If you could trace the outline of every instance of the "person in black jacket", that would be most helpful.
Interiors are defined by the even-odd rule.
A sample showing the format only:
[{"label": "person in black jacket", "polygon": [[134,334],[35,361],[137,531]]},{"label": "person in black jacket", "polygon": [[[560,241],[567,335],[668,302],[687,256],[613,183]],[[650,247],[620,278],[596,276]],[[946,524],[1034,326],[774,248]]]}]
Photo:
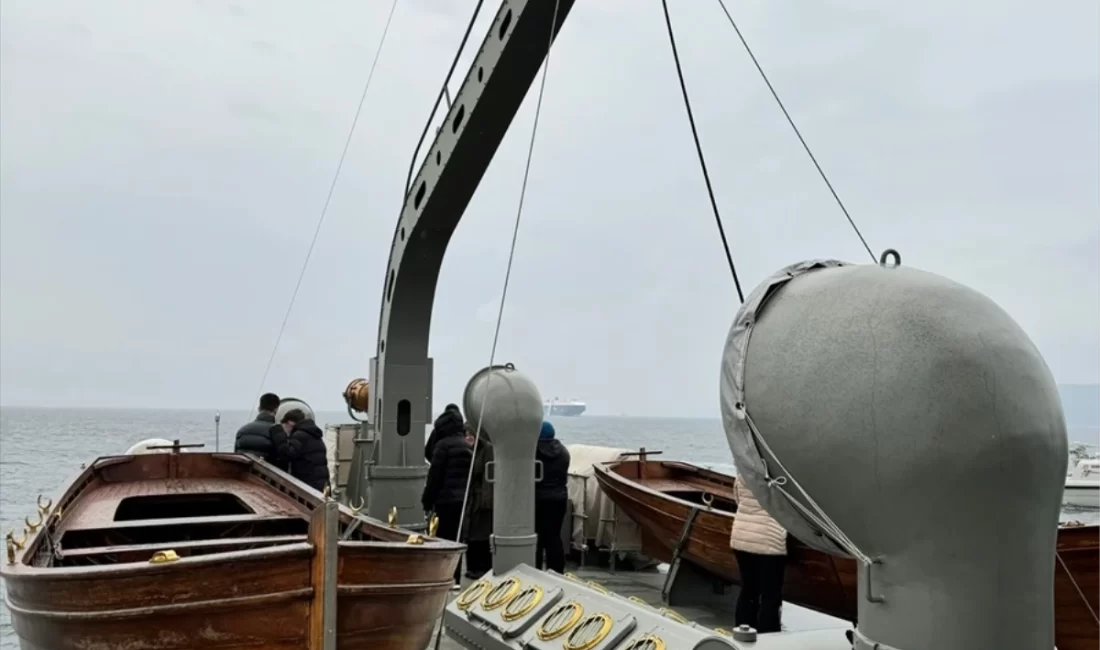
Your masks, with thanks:
[{"label": "person in black jacket", "polygon": [[482,429],[479,434],[467,425],[466,436],[467,443],[473,447],[476,441],[476,449],[473,453],[473,468],[466,516],[470,522],[467,528],[467,571],[465,575],[468,579],[476,580],[492,569],[493,560],[491,548],[491,538],[493,530],[493,485],[487,481],[486,468],[494,459],[494,452],[492,442],[488,432]]},{"label": "person in black jacket", "polygon": [[327,450],[321,429],[301,409],[292,409],[283,416],[282,424],[288,435],[288,454],[291,476],[308,485],[319,492],[323,492],[329,480],[329,470],[327,460]]},{"label": "person in black jacket", "polygon": [[260,397],[257,417],[254,421],[247,423],[240,428],[236,435],[234,449],[236,453],[248,453],[259,457],[270,464],[284,471],[288,469],[287,458],[287,434],[283,427],[276,423],[275,413],[280,403],[280,398],[272,393],[266,393]]},{"label": "person in black jacket", "polygon": [[[434,512],[438,519],[437,538],[459,541],[461,536],[459,529],[468,478],[472,461],[472,451],[465,438],[465,428],[462,416],[452,410],[445,410],[434,423],[435,429],[438,433],[438,439],[432,451],[431,463],[422,497],[422,506],[426,512]],[[455,582],[459,584],[461,577],[461,563],[455,569]]]},{"label": "person in black jacket", "polygon": [[[438,428],[433,426],[433,428],[426,442],[425,449],[425,460],[429,462],[431,461],[435,445],[436,445],[441,435]],[[462,418],[462,414],[458,406],[452,403],[446,406],[444,412],[452,412],[458,415],[461,420]]]},{"label": "person in black jacket", "polygon": [[542,480],[535,484],[535,525],[537,537],[536,566],[541,570],[544,564],[543,557],[545,552],[545,567],[562,574],[565,569],[565,554],[563,540],[563,525],[568,503],[568,491],[567,486],[570,455],[567,449],[556,439],[553,424],[544,420],[536,450],[536,459],[542,462]]}]

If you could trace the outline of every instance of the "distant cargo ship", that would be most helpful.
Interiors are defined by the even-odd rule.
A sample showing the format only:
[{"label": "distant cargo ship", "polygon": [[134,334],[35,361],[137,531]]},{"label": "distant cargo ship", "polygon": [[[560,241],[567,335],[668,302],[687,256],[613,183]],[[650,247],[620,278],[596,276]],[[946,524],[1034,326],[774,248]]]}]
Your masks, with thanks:
[{"label": "distant cargo ship", "polygon": [[554,416],[573,417],[582,415],[586,409],[586,405],[584,402],[574,399],[563,401],[555,399],[545,401],[543,405],[544,416]]}]

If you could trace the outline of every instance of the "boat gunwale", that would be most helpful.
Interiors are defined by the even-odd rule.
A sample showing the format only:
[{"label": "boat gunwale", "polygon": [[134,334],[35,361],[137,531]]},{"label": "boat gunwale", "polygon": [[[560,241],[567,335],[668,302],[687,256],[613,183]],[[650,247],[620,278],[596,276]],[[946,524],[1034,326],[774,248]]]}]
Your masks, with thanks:
[{"label": "boat gunwale", "polygon": [[[685,500],[663,491],[648,486],[645,479],[633,479],[622,475],[614,471],[614,467],[627,463],[637,464],[643,462],[639,460],[621,460],[602,463],[594,463],[593,467],[595,474],[611,477],[614,482],[624,485],[629,483],[629,488],[642,491],[691,508],[699,509],[701,512],[735,517],[736,513],[711,506],[702,505]],[[1095,551],[1100,535],[1100,523],[1092,524],[1068,525],[1064,522],[1058,525],[1059,546],[1056,551],[1060,553],[1068,552]],[[734,478],[734,475],[728,475],[682,461],[654,460],[645,459],[645,463],[666,466],[675,466],[693,473],[708,473],[727,478]],[[1073,537],[1073,545],[1061,546],[1062,536]],[[1076,532],[1070,533],[1063,532],[1071,530]],[[701,493],[705,491],[700,487]]]},{"label": "boat gunwale", "polygon": [[353,597],[375,595],[394,595],[424,593],[430,593],[437,590],[449,593],[454,584],[454,579],[431,582],[409,583],[377,583],[355,584],[338,583],[337,587],[338,595],[345,595]]},{"label": "boat gunwale", "polygon": [[[634,480],[613,471],[613,467],[625,463],[638,463],[643,462],[627,460],[593,464],[593,468],[599,482],[599,476],[611,476],[616,483],[624,485],[629,484],[629,489],[640,490],[649,494],[661,497],[690,509],[697,509],[703,512],[721,516],[728,517],[732,520],[735,516],[734,512],[691,502],[672,495],[672,494],[647,486],[644,479]],[[683,464],[678,461],[654,461],[646,460],[645,463],[670,464]],[[707,492],[700,487],[700,492]]]}]

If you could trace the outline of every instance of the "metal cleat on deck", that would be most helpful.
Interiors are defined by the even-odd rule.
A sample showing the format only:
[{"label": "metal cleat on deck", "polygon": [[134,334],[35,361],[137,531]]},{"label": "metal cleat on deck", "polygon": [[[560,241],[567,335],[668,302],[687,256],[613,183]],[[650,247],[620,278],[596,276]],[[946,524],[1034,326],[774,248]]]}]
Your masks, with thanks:
[{"label": "metal cleat on deck", "polygon": [[521,565],[499,576],[489,576],[472,584],[447,606],[443,622],[446,634],[464,647],[476,650],[692,650],[851,650],[841,630],[835,630],[769,635],[745,635],[746,641],[738,641],[731,632],[719,631],[688,621],[671,610],[654,608],[636,599],[615,594],[599,586]]}]

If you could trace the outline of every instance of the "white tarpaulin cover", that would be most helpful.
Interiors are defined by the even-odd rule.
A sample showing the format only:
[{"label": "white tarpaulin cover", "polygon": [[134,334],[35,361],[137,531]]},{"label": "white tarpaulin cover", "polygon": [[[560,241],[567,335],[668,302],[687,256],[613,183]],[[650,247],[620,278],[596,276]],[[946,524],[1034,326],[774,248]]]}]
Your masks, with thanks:
[{"label": "white tarpaulin cover", "polygon": [[639,528],[631,519],[621,512],[616,515],[614,503],[601,492],[593,471],[593,464],[621,460],[631,450],[579,444],[567,445],[570,455],[569,480],[568,486],[569,498],[574,513],[585,512],[586,518],[573,517],[570,541],[572,545],[579,546],[587,540],[594,540],[597,548],[608,548],[612,546],[619,551],[641,551],[641,536]]}]

